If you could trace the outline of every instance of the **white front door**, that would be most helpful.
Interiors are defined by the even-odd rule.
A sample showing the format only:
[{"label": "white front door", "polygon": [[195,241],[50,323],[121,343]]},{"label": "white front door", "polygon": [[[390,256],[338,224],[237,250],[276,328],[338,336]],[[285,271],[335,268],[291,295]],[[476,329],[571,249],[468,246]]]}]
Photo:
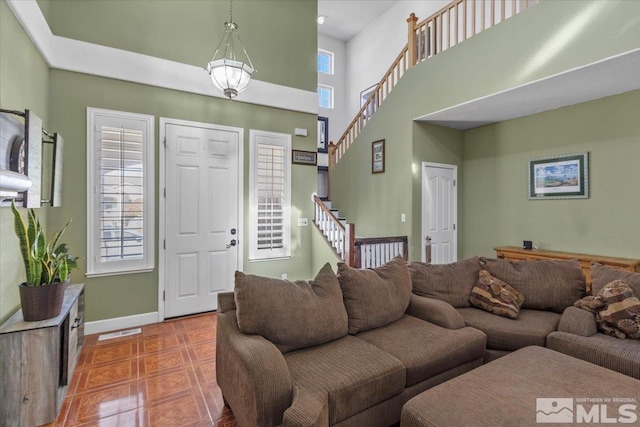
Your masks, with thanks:
[{"label": "white front door", "polygon": [[237,129],[196,123],[166,121],[162,120],[166,142],[165,155],[165,175],[166,197],[164,203],[165,208],[164,297],[164,318],[215,310],[217,306],[217,293],[233,290],[234,274],[238,268],[239,252],[239,177],[238,170],[240,145],[243,141],[241,129]]},{"label": "white front door", "polygon": [[[428,163],[424,162],[422,176],[422,261],[437,264],[445,264],[457,261],[457,233],[456,229],[457,217],[457,166],[452,165]],[[427,238],[431,243],[431,260],[427,259]]]}]

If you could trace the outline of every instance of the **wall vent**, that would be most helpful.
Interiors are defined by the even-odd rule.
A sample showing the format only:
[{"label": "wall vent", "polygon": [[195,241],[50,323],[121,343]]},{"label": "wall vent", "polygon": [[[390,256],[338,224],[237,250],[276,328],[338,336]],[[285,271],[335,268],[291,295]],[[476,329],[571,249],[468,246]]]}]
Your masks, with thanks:
[{"label": "wall vent", "polygon": [[131,335],[140,334],[141,332],[141,328],[136,328],[134,329],[120,331],[107,334],[100,335],[98,339],[98,341],[102,341],[112,339],[129,336]]}]

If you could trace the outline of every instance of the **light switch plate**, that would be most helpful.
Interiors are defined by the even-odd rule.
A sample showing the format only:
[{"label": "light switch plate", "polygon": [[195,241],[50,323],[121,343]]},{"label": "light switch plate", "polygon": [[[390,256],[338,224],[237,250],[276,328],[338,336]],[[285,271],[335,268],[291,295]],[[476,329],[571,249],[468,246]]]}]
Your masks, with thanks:
[{"label": "light switch plate", "polygon": [[298,218],[298,226],[308,226],[308,219],[306,218]]}]

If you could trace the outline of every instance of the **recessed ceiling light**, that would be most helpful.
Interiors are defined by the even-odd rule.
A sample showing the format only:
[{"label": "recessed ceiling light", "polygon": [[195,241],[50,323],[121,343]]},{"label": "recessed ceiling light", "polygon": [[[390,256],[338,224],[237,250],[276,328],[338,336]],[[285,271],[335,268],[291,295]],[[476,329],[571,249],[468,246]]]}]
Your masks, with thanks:
[{"label": "recessed ceiling light", "polygon": [[317,19],[317,23],[320,25],[324,24],[325,20],[325,16],[320,15]]}]

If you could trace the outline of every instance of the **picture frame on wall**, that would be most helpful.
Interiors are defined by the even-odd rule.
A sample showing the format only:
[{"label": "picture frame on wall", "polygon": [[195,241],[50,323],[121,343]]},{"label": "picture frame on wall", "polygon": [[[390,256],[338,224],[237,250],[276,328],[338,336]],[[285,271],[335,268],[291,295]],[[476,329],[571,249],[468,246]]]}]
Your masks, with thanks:
[{"label": "picture frame on wall", "polygon": [[318,152],[324,153],[328,153],[329,135],[329,131],[328,127],[329,119],[325,117],[318,116],[318,133],[317,137],[318,141]]},{"label": "picture frame on wall", "polygon": [[[362,108],[372,95],[374,95],[377,84],[374,84],[361,92],[360,97],[360,108]],[[373,103],[369,105],[364,113],[364,117],[370,117],[374,112],[374,107]]]},{"label": "picture frame on wall", "polygon": [[298,164],[316,166],[317,164],[317,153],[312,151],[292,150],[292,164]]},{"label": "picture frame on wall", "polygon": [[373,174],[385,172],[385,139],[372,142],[372,172]]},{"label": "picture frame on wall", "polygon": [[579,153],[533,159],[528,162],[528,200],[589,198],[589,152]]}]

